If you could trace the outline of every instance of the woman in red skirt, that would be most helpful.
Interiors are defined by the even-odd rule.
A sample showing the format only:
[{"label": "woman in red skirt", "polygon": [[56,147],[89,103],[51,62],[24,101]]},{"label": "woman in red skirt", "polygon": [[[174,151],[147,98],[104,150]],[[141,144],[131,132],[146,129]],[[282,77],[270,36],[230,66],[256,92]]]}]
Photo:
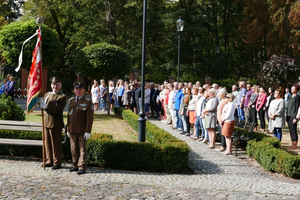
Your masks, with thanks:
[{"label": "woman in red skirt", "polygon": [[231,136],[232,136],[235,124],[234,111],[235,113],[235,106],[233,102],[234,98],[234,95],[230,93],[226,95],[226,97],[228,100],[227,104],[224,107],[222,111],[221,122],[223,124],[222,129],[222,135],[224,135],[226,140],[226,151],[223,153],[226,155],[231,155],[232,153],[232,141]]}]

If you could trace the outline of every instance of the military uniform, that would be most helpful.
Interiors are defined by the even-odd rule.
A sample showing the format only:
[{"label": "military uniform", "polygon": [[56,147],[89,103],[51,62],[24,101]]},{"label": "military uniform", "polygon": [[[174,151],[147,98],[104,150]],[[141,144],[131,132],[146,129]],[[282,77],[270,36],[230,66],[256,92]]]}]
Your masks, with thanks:
[{"label": "military uniform", "polygon": [[89,98],[83,96],[81,97],[74,97],[69,100],[68,126],[67,128],[68,134],[70,138],[70,142],[72,158],[73,165],[74,167],[70,171],[84,170],[85,173],[87,165],[87,153],[85,133],[91,133],[93,123],[93,119],[94,113],[92,100]]},{"label": "military uniform", "polygon": [[[44,99],[46,105],[47,103],[47,107],[45,109],[46,113],[44,118],[45,136],[45,140],[46,158],[47,160],[46,165],[50,166],[52,165],[60,167],[62,162],[62,128],[64,127],[63,116],[63,111],[66,104],[67,98],[63,93],[59,92],[55,93],[53,92],[49,92],[45,94]],[[55,81],[57,82],[57,78]]]}]

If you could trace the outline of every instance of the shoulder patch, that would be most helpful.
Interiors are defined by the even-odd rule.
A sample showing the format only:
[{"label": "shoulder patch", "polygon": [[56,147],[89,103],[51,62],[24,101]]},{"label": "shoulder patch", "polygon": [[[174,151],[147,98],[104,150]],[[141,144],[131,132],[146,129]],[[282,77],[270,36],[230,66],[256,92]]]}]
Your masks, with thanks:
[{"label": "shoulder patch", "polygon": [[86,100],[91,101],[91,98],[87,97],[85,97]]}]

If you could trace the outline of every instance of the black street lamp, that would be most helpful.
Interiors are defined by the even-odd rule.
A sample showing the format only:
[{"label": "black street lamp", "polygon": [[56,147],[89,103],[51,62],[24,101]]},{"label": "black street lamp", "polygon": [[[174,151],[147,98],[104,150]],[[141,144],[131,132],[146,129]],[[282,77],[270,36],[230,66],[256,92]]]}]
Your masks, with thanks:
[{"label": "black street lamp", "polygon": [[181,21],[181,16],[180,15],[179,20],[176,21],[177,32],[178,34],[178,75],[177,80],[179,83],[180,73],[180,44],[181,36],[181,32],[183,32],[184,25],[184,21],[182,19]]},{"label": "black street lamp", "polygon": [[144,0],[143,11],[143,31],[142,50],[142,61],[141,80],[141,100],[140,111],[139,115],[140,117],[138,120],[138,142],[144,142],[145,140],[145,135],[146,123],[144,107],[144,102],[145,84],[145,64],[146,46],[146,42],[147,16],[147,0]]}]

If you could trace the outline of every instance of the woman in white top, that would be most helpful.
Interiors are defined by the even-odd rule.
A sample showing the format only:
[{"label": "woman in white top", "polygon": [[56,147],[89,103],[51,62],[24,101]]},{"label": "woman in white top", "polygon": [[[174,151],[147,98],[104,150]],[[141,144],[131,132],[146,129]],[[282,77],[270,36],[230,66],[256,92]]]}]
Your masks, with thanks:
[{"label": "woman in white top", "polygon": [[[192,90],[192,98],[188,103],[187,113],[189,117],[189,121],[186,122],[194,125],[194,134],[192,136],[193,140],[194,138],[198,139],[199,135],[196,138],[196,130],[195,126],[196,118],[195,107],[197,106],[195,106],[199,98],[198,97],[198,88],[194,87]],[[189,133],[187,133],[186,136],[189,136]]]},{"label": "woman in white top", "polygon": [[95,80],[94,81],[94,85],[92,87],[91,91],[92,101],[94,105],[94,109],[95,111],[98,110],[99,98],[100,91],[98,82]]},{"label": "woman in white top", "polygon": [[165,88],[163,84],[161,86],[161,92],[159,94],[159,100],[161,103],[162,110],[161,113],[162,114],[160,118],[161,122],[163,120],[165,120],[166,115],[164,105],[165,93],[166,95],[165,90]]},{"label": "woman in white top", "polygon": [[232,141],[231,136],[232,136],[235,124],[235,120],[234,116],[235,110],[234,99],[234,95],[230,93],[226,95],[226,97],[228,100],[227,104],[226,104],[222,110],[222,114],[220,122],[222,125],[222,135],[226,136],[225,137],[226,145],[226,151],[223,153],[226,155],[231,155],[232,145]]},{"label": "woman in white top", "polygon": [[114,90],[115,90],[113,81],[109,81],[109,108],[111,113],[112,111],[112,110],[114,102],[115,97],[114,96]]},{"label": "woman in white top", "polygon": [[170,90],[172,91],[169,93],[168,102],[168,106],[171,117],[172,126],[174,126],[175,121],[174,116],[175,118],[174,114],[173,109],[174,111],[172,99],[173,98],[174,90],[173,86],[171,83],[169,89]]},{"label": "woman in white top", "polygon": [[166,124],[172,124],[172,118],[171,113],[169,107],[169,101],[170,103],[169,95],[172,90],[173,90],[172,84],[168,83],[166,89],[166,91],[164,101],[165,105],[166,119]]}]

